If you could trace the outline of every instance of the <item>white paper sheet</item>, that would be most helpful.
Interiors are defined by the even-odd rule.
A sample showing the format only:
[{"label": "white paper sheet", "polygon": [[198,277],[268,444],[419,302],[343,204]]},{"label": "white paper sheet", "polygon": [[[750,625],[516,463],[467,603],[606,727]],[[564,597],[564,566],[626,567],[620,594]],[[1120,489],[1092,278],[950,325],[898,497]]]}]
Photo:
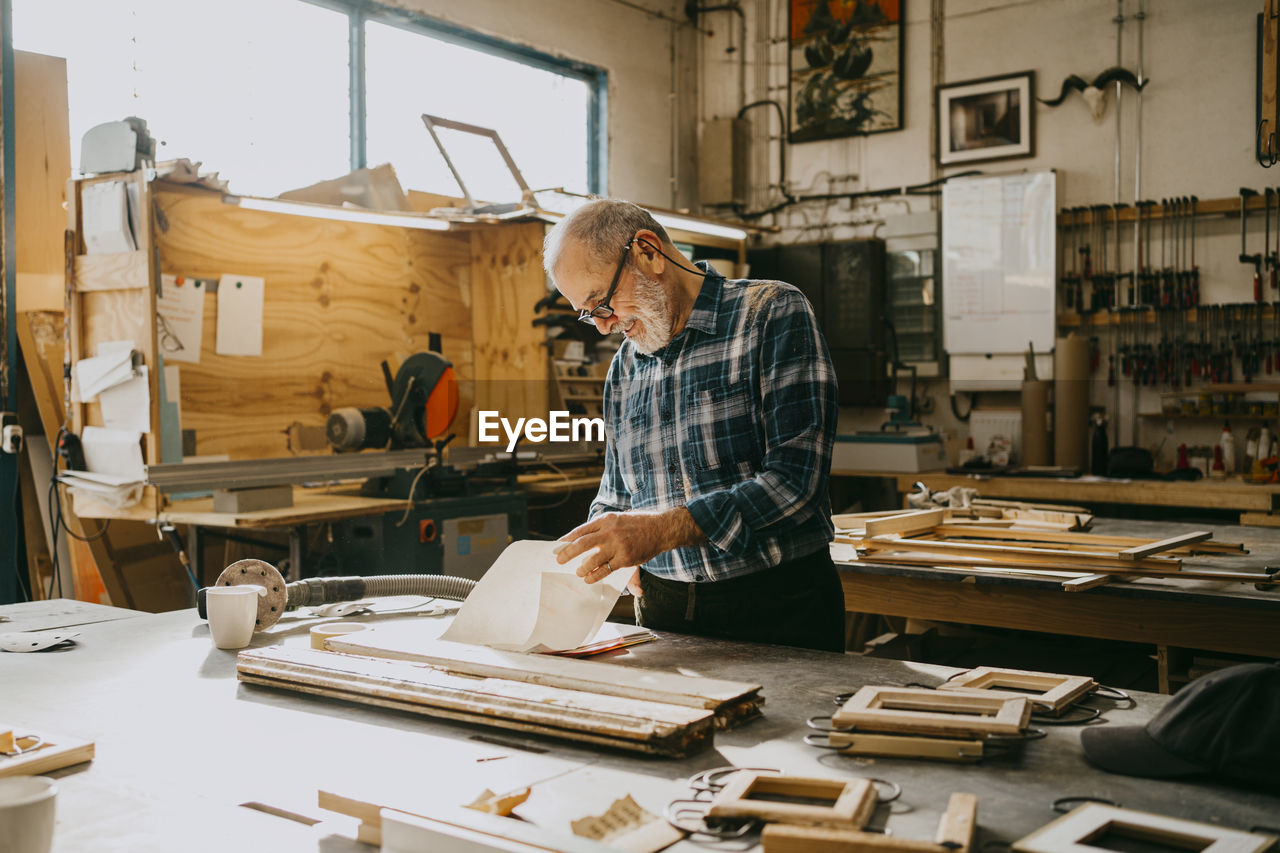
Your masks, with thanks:
[{"label": "white paper sheet", "polygon": [[84,187],[81,194],[81,203],[84,241],[87,254],[117,253],[134,251],[136,246],[130,226],[125,185],[118,181],[90,184]]},{"label": "white paper sheet", "polygon": [[221,275],[218,289],[216,353],[224,355],[260,356],[262,352],[263,314],[265,290],[265,279],[258,277],[231,275]]},{"label": "white paper sheet", "polygon": [[203,320],[206,289],[195,280],[173,275],[162,275],[162,294],[157,301],[157,312],[160,318],[160,326],[158,330],[158,344],[167,362],[199,363],[202,345]]},{"label": "white paper sheet", "polygon": [[100,392],[98,398],[101,408],[104,426],[110,429],[135,431],[141,433],[151,433],[149,381],[147,365],[139,367],[134,377]]},{"label": "white paper sheet", "polygon": [[105,354],[79,360],[74,366],[73,375],[75,380],[74,399],[81,402],[88,402],[93,400],[103,391],[130,379],[136,374],[132,364],[132,348],[125,350],[113,351]]},{"label": "white paper sheet", "polygon": [[596,635],[626,584],[628,572],[616,571],[600,582],[588,585],[576,575],[576,567],[585,557],[560,565],[554,556],[564,543],[525,540],[515,542],[507,547],[469,595],[441,640],[477,644],[512,651],[559,651],[579,646]]},{"label": "white paper sheet", "polygon": [[144,482],[145,470],[140,446],[141,434],[137,431],[111,429],[87,425],[82,432],[81,441],[88,471],[99,474],[106,474],[126,478],[126,482]]}]

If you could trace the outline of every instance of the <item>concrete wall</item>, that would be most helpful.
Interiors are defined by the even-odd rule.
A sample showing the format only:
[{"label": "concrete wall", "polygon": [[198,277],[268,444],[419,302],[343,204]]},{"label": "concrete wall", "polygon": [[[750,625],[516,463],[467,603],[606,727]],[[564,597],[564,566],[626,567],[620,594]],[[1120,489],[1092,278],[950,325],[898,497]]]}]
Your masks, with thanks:
[{"label": "concrete wall", "polygon": [[[1090,78],[1117,63],[1116,0],[905,0],[903,130],[788,146],[789,184],[794,193],[854,192],[924,182],[949,173],[932,164],[932,102],[934,84],[1035,70],[1038,95],[1052,99],[1067,74]],[[1220,0],[1211,4],[1189,0],[1147,1],[1142,70],[1151,81],[1142,96],[1141,198],[1194,194],[1206,200],[1236,196],[1239,187],[1280,183],[1280,173],[1264,169],[1252,159],[1255,85],[1255,18],[1263,5],[1255,0]],[[1058,108],[1036,105],[1035,157],[975,165],[991,173],[1052,168],[1061,171],[1060,202],[1063,206],[1110,203],[1115,199],[1116,105],[1112,95],[1102,121],[1093,120],[1082,98],[1074,93]],[[806,242],[869,235],[886,216],[937,206],[933,196],[913,196],[852,205],[847,201],[809,203],[761,221],[781,226],[780,242]],[[1170,465],[1178,443],[1215,439],[1221,423],[1179,422],[1173,434],[1166,434],[1164,420],[1133,418],[1133,412],[1160,409],[1156,390],[1106,387],[1104,366],[1112,339],[1103,333],[1104,356],[1091,401],[1113,411],[1113,442],[1158,445],[1163,438],[1162,460]],[[770,96],[787,106],[787,0],[743,0],[747,27],[746,101]],[[1199,220],[1196,259],[1202,269],[1203,302],[1242,302],[1251,298],[1251,269],[1240,266],[1238,219]],[[727,53],[729,33],[701,39],[702,119],[733,116],[743,102],[739,74]],[[753,209],[777,202],[777,123],[762,111],[753,114]],[[1121,164],[1118,199],[1134,202],[1138,98],[1126,87],[1120,103]],[[936,413],[927,420],[962,437],[965,429],[948,412],[946,383],[933,383],[927,388]],[[1121,39],[1123,67],[1137,69],[1137,24],[1127,20]],[[862,428],[884,419],[880,411],[850,410],[843,413],[842,429]],[[1259,251],[1263,221],[1250,219],[1250,251]],[[1122,269],[1132,269],[1132,231],[1125,234]],[[1016,395],[984,395],[982,403],[1016,405]],[[1124,15],[1137,13],[1139,0],[1123,0]]]},{"label": "concrete wall", "polygon": [[[642,203],[670,207],[692,202],[676,192],[679,185],[695,186],[691,160],[692,136],[686,131],[683,159],[676,152],[676,127],[697,127],[689,105],[680,113],[682,103],[694,103],[688,95],[695,80],[690,47],[677,48],[688,39],[689,26],[678,3],[662,0],[540,0],[525,3],[508,0],[394,0],[393,5],[463,28],[605,69],[608,73],[609,194]],[[558,129],[547,127],[547,139],[553,143]],[[687,93],[683,99],[674,95],[678,90]]]}]

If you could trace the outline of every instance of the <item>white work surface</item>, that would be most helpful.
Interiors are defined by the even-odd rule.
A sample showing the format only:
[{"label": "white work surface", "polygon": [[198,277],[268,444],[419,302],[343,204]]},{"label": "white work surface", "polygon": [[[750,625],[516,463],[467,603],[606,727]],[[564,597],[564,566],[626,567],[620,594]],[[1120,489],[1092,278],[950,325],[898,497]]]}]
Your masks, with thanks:
[{"label": "white work surface", "polygon": [[[931,839],[950,792],[968,791],[979,795],[979,843],[1017,839],[1054,818],[1050,803],[1063,795],[1095,795],[1135,808],[1241,828],[1278,822],[1280,798],[1217,785],[1152,781],[1105,774],[1088,766],[1079,751],[1078,729],[1056,728],[1018,754],[974,766],[891,759],[863,760],[833,754],[801,744],[806,716],[831,713],[833,695],[866,684],[939,683],[955,669],[818,652],[715,641],[669,634],[613,658],[616,663],[763,683],[764,717],[716,736],[715,748],[682,760],[642,757],[236,683],[235,653],[212,648],[206,624],[188,610],[81,625],[78,645],[65,651],[0,655],[0,720],[94,740],[98,754],[92,763],[50,773],[60,781],[55,851],[363,851],[373,849],[354,841],[354,821],[316,808],[317,789],[360,797],[382,789],[428,803],[462,805],[487,788],[499,793],[532,784],[534,794],[516,812],[542,827],[566,833],[569,819],[597,813],[626,792],[650,805],[689,790],[671,780],[722,765],[774,767],[799,775],[886,777],[904,788],[888,820],[896,835]],[[313,620],[282,623],[254,644],[306,645]],[[1137,709],[1106,712],[1111,725],[1146,721],[1168,698],[1139,693]],[[313,827],[239,806],[256,800],[328,820]],[[372,620],[426,620],[438,624],[439,616],[387,615]],[[704,849],[683,841],[675,849]]]}]

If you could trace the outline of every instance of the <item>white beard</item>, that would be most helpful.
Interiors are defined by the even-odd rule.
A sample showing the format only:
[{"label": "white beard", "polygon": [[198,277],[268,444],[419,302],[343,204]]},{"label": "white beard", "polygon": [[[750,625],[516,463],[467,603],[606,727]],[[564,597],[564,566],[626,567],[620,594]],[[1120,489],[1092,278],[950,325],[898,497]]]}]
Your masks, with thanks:
[{"label": "white beard", "polygon": [[640,331],[629,339],[641,353],[649,355],[666,346],[672,338],[673,312],[666,290],[660,282],[645,276],[637,270],[633,272],[635,279],[634,285],[636,308],[628,319],[626,328],[630,329],[637,320],[642,324]]}]

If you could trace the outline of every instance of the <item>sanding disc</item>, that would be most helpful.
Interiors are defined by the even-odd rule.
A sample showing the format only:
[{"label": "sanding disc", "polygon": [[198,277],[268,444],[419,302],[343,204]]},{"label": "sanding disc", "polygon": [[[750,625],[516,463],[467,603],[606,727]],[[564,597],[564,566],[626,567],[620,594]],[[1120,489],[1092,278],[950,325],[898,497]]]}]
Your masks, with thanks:
[{"label": "sanding disc", "polygon": [[226,567],[219,576],[215,585],[222,586],[254,585],[266,588],[267,594],[259,598],[255,632],[267,629],[276,623],[285,610],[287,603],[287,593],[285,581],[276,567],[264,561],[256,559],[244,559],[233,563]]}]

